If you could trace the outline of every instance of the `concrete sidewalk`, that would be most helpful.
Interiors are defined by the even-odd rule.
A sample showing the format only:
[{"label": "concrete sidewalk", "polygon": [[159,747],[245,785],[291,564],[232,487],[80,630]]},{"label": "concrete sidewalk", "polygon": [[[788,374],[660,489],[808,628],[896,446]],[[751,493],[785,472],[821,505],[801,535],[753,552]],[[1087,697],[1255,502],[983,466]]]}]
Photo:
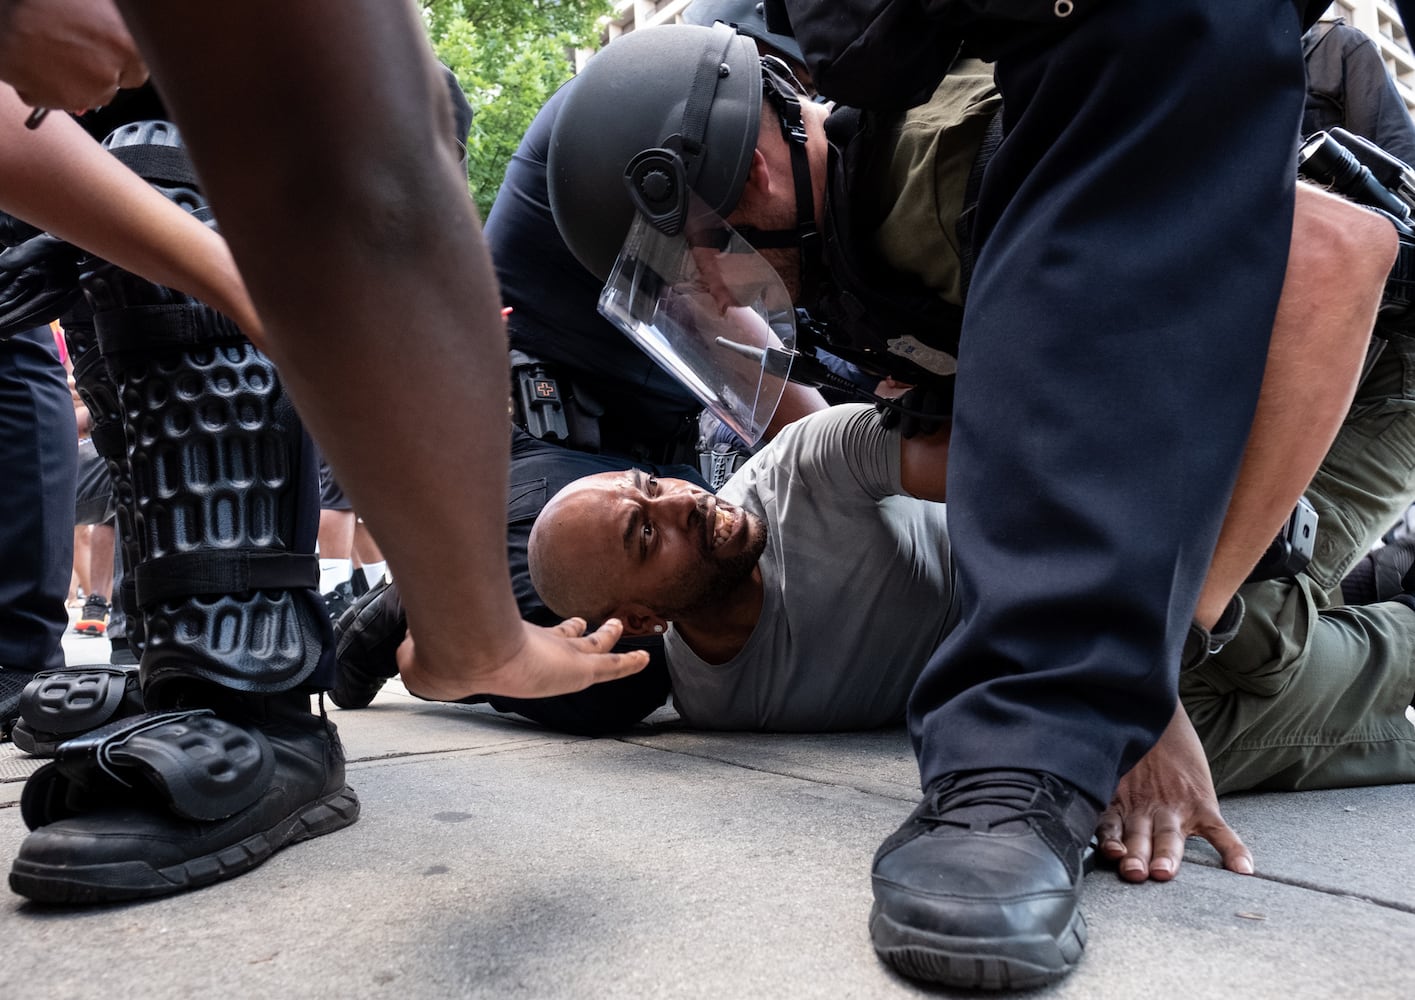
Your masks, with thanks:
[{"label": "concrete sidewalk", "polygon": [[[349,779],[364,803],[354,827],[289,849],[245,877],[166,900],[86,910],[39,908],[7,892],[0,899],[5,981],[14,993],[30,998],[345,997],[889,997],[929,994],[893,974],[873,954],[866,929],[871,854],[916,804],[916,771],[903,730],[834,736],[708,735],[681,730],[666,711],[634,735],[597,741],[553,734],[477,707],[430,704],[410,698],[394,681],[366,711],[331,711],[349,750]],[[1208,846],[1196,840],[1176,883],[1130,886],[1105,870],[1089,876],[1083,906],[1091,930],[1087,957],[1071,978],[1029,996],[1077,998],[1415,998],[1415,788],[1388,787],[1335,792],[1238,796],[1224,800],[1224,813],[1254,851],[1259,875],[1246,878],[1222,872]],[[25,831],[17,806],[21,783],[34,764],[6,743],[0,747],[0,843],[10,855]],[[71,663],[94,662],[105,641],[68,641]]]}]

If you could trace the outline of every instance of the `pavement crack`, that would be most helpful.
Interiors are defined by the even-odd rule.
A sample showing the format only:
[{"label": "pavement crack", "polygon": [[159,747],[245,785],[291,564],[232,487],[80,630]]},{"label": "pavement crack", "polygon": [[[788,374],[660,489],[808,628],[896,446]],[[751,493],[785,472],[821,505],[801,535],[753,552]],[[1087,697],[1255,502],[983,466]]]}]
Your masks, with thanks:
[{"label": "pavement crack", "polygon": [[912,803],[918,798],[918,794],[902,795],[891,795],[877,788],[863,787],[854,783],[833,781],[793,771],[755,765],[718,755],[662,746],[627,737],[614,737],[615,741],[651,750],[719,763],[749,771],[794,779],[833,788],[847,788],[866,795]]},{"label": "pavement crack", "polygon": [[392,751],[385,753],[348,757],[345,764],[350,764],[430,757],[437,757],[455,754],[475,753],[482,756],[491,756],[527,748],[565,746],[573,745],[586,741],[581,740],[565,741],[548,741],[532,739],[490,746],[472,746],[434,749],[419,751]]},{"label": "pavement crack", "polygon": [[[1284,876],[1271,873],[1256,872],[1252,875],[1247,877],[1315,892],[1326,896],[1349,899],[1400,912],[1415,915],[1415,903],[1405,902],[1341,889],[1306,879]],[[1185,856],[1184,863],[1224,871],[1222,863],[1206,857],[1193,857]]]}]

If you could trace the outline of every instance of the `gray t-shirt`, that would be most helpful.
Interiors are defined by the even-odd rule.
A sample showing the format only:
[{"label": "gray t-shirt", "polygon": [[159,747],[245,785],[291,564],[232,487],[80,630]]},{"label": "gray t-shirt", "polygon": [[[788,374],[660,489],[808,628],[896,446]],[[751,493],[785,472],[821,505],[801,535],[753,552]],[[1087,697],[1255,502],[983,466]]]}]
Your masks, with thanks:
[{"label": "gray t-shirt", "polygon": [[873,728],[901,721],[910,689],[928,659],[956,620],[944,505],[901,495],[899,433],[883,430],[872,406],[851,404],[829,408],[793,424],[737,472],[719,492],[723,498],[765,519],[769,539],[760,563],[765,592],[761,618],[740,654],[724,664],[708,664],[695,655],[671,626],[665,639],[676,710],[693,726],[713,729],[815,731]]}]

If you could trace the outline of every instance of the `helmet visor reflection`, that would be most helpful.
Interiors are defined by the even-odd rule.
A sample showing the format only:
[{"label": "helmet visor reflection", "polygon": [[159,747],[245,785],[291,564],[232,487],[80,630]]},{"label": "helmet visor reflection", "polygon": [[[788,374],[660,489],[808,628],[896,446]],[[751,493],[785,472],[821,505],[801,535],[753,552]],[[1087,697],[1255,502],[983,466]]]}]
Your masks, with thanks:
[{"label": "helmet visor reflection", "polygon": [[599,310],[745,441],[754,445],[762,436],[781,399],[787,373],[775,364],[768,372],[761,351],[769,346],[790,352],[795,349],[795,312],[786,288],[774,270],[733,228],[693,195],[690,199],[687,223],[677,235],[667,236],[637,214],[599,300]]}]

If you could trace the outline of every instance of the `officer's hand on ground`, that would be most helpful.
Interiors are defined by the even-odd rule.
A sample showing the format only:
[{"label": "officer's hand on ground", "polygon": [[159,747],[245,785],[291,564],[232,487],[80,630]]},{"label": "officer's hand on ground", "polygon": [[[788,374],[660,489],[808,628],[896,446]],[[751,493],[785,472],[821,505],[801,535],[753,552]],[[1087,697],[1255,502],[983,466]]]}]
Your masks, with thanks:
[{"label": "officer's hand on ground", "polygon": [[649,663],[649,654],[642,650],[619,653],[609,652],[622,636],[623,624],[612,618],[595,631],[585,635],[586,622],[573,617],[550,629],[522,622],[521,642],[503,662],[478,664],[474,655],[452,664],[429,663],[419,659],[411,635],[398,649],[398,668],[405,687],[416,696],[431,700],[455,700],[475,694],[536,698],[579,691],[591,685],[636,673]]},{"label": "officer's hand on ground", "polygon": [[139,86],[147,79],[148,71],[112,0],[0,0],[0,78],[12,85],[27,105],[68,110],[80,110],[107,105],[119,89]]},{"label": "officer's hand on ground", "polygon": [[1226,869],[1243,874],[1253,873],[1252,857],[1246,846],[1222,818],[1207,761],[1201,743],[1181,705],[1158,742],[1121,781],[1110,806],[1101,814],[1097,829],[1102,855],[1118,862],[1119,875],[1130,882],[1166,881],[1178,874],[1187,836],[1202,836],[1218,850]]}]

